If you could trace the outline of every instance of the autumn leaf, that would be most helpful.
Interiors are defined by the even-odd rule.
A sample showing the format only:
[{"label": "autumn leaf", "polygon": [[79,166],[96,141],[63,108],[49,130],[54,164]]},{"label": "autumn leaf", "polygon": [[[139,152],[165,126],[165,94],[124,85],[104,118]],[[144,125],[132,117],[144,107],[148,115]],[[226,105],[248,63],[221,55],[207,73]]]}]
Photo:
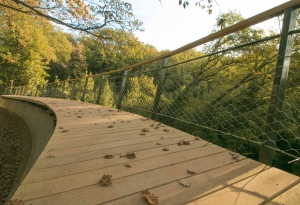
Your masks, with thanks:
[{"label": "autumn leaf", "polygon": [[125,156],[130,159],[135,159],[136,157],[135,153],[129,153]]},{"label": "autumn leaf", "polygon": [[51,155],[49,155],[45,158],[55,158],[55,156],[54,156],[50,154]]},{"label": "autumn leaf", "polygon": [[170,131],[167,129],[163,129],[163,131],[168,132]]},{"label": "autumn leaf", "polygon": [[77,116],[77,118],[82,118],[82,116]]},{"label": "autumn leaf", "polygon": [[9,200],[7,204],[8,205],[24,205],[24,202],[21,200],[15,199],[13,200]]},{"label": "autumn leaf", "polygon": [[70,131],[68,130],[62,130],[61,133],[64,133]]},{"label": "autumn leaf", "polygon": [[141,133],[140,135],[147,135],[145,133]]},{"label": "autumn leaf", "polygon": [[143,191],[142,192],[143,196],[147,199],[148,203],[154,205],[158,204],[158,197],[153,194],[152,194],[147,190]]},{"label": "autumn leaf", "polygon": [[149,130],[145,128],[140,131],[144,132],[149,132]]},{"label": "autumn leaf", "polygon": [[190,143],[191,142],[182,140],[178,142],[177,145],[190,145]]},{"label": "autumn leaf", "polygon": [[197,174],[197,170],[193,169],[194,170],[188,170],[186,171],[190,174]]},{"label": "autumn leaf", "polygon": [[157,145],[163,145],[163,143],[159,142],[158,141]]},{"label": "autumn leaf", "polygon": [[113,128],[115,126],[111,125],[109,126],[107,127],[109,128]]},{"label": "autumn leaf", "polygon": [[111,155],[105,155],[104,158],[107,159],[111,159],[115,156]]},{"label": "autumn leaf", "polygon": [[193,139],[200,141],[201,139],[202,138],[196,137]]},{"label": "autumn leaf", "polygon": [[63,127],[59,127],[58,129],[63,129]]},{"label": "autumn leaf", "polygon": [[186,187],[190,187],[191,185],[192,184],[185,180],[179,180],[179,183],[184,186]]},{"label": "autumn leaf", "polygon": [[169,151],[169,148],[163,148],[164,151]]},{"label": "autumn leaf", "polygon": [[112,186],[112,182],[111,181],[112,175],[103,175],[99,183],[101,184],[99,185],[105,186],[103,185],[108,186],[110,186],[108,185]]},{"label": "autumn leaf", "polygon": [[150,127],[153,127],[154,125],[155,124],[151,124]]},{"label": "autumn leaf", "polygon": [[133,167],[129,164],[125,163],[125,167],[128,167],[130,168]]},{"label": "autumn leaf", "polygon": [[160,139],[164,139],[164,137],[162,135]]},{"label": "autumn leaf", "polygon": [[160,128],[158,127],[153,128],[156,129],[156,130]]},{"label": "autumn leaf", "polygon": [[237,159],[241,156],[237,153],[231,152],[228,153],[233,156],[232,157],[233,159]]}]

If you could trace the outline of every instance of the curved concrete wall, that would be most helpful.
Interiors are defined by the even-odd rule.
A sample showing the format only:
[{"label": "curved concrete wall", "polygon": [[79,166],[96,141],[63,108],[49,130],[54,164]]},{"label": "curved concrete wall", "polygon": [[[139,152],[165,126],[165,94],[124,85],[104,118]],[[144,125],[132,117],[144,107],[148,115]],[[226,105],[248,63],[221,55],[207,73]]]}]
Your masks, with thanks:
[{"label": "curved concrete wall", "polygon": [[48,142],[52,135],[54,131],[56,122],[56,117],[54,111],[47,106],[46,105],[29,100],[22,99],[5,97],[0,97],[0,113],[10,118],[14,125],[18,128],[23,140],[22,151],[22,156],[20,164],[14,181],[8,199],[12,196],[26,176],[36,161]]}]

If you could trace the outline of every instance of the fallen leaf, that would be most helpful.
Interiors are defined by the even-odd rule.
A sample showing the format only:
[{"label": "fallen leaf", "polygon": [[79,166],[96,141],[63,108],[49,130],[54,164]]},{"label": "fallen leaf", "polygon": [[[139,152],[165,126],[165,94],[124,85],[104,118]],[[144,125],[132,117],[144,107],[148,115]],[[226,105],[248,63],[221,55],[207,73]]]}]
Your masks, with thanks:
[{"label": "fallen leaf", "polygon": [[148,203],[154,205],[158,204],[158,197],[153,194],[152,194],[147,190],[143,191],[142,192],[143,196],[147,199]]},{"label": "fallen leaf", "polygon": [[113,112],[115,110],[109,110],[107,111]]},{"label": "fallen leaf", "polygon": [[50,154],[51,155],[49,155],[45,158],[55,158],[55,156],[54,156]]},{"label": "fallen leaf", "polygon": [[177,145],[190,145],[190,143],[191,142],[182,140],[178,142]]},{"label": "fallen leaf", "polygon": [[153,128],[156,129],[156,130],[160,128],[158,127]]},{"label": "fallen leaf", "polygon": [[100,183],[100,185],[104,186],[102,185],[109,186],[109,185],[112,186],[112,184],[111,179],[112,175],[103,175],[99,183]]},{"label": "fallen leaf", "polygon": [[140,131],[144,132],[149,132],[149,130],[145,128]]},{"label": "fallen leaf", "polygon": [[112,155],[105,155],[104,158],[107,159],[111,159],[115,157]]},{"label": "fallen leaf", "polygon": [[230,151],[229,154],[232,155],[233,160],[234,159],[237,159],[241,156],[237,153],[235,153]]},{"label": "fallen leaf", "polygon": [[97,123],[94,124],[97,125]]},{"label": "fallen leaf", "polygon": [[109,126],[107,127],[109,128],[113,128],[115,126],[111,125]]},{"label": "fallen leaf", "polygon": [[58,129],[63,129],[63,127],[59,127]]},{"label": "fallen leaf", "polygon": [[147,135],[145,133],[141,133],[140,135]]},{"label": "fallen leaf", "polygon": [[82,116],[77,116],[77,118],[82,118]]},{"label": "fallen leaf", "polygon": [[153,127],[154,125],[155,124],[151,124],[150,127]]},{"label": "fallen leaf", "polygon": [[127,121],[128,124],[130,121]]},{"label": "fallen leaf", "polygon": [[195,140],[199,140],[200,142],[201,138],[197,137],[195,137]]},{"label": "fallen leaf", "polygon": [[135,159],[136,157],[135,153],[129,153],[125,156],[127,156],[127,158],[131,159]]},{"label": "fallen leaf", "polygon": [[157,145],[163,145],[165,143],[158,142]]},{"label": "fallen leaf", "polygon": [[164,137],[162,135],[160,139],[164,139]]},{"label": "fallen leaf", "polygon": [[179,180],[179,183],[184,186],[186,187],[190,187],[191,185],[192,184],[185,180]]},{"label": "fallen leaf", "polygon": [[80,113],[82,110],[79,110]]},{"label": "fallen leaf", "polygon": [[160,126],[161,124],[162,123],[158,123],[157,126]]},{"label": "fallen leaf", "polygon": [[117,109],[117,112],[121,112],[120,108],[118,111]]},{"label": "fallen leaf", "polygon": [[64,133],[70,131],[68,130],[62,130],[61,133]]},{"label": "fallen leaf", "polygon": [[112,123],[115,124],[115,122]]},{"label": "fallen leaf", "polygon": [[143,121],[146,121],[151,119],[145,118],[140,119]]},{"label": "fallen leaf", "polygon": [[7,204],[8,205],[24,205],[24,202],[21,200],[15,199],[13,200],[9,200]]},{"label": "fallen leaf", "polygon": [[128,167],[130,168],[133,167],[129,164],[125,163],[125,167]]},{"label": "fallen leaf", "polygon": [[169,148],[163,148],[164,151],[169,151]]},{"label": "fallen leaf", "polygon": [[186,171],[190,174],[197,174],[197,170],[193,169],[194,170],[188,170]]},{"label": "fallen leaf", "polygon": [[168,132],[170,131],[167,129],[163,129],[163,131]]},{"label": "fallen leaf", "polygon": [[123,119],[121,122],[124,123]]}]

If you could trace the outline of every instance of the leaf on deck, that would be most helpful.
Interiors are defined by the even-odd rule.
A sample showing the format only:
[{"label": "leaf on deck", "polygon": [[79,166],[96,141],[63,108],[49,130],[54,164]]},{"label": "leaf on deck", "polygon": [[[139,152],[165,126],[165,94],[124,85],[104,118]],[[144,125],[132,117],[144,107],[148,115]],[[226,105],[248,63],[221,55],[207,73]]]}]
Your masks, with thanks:
[{"label": "leaf on deck", "polygon": [[107,159],[111,159],[115,157],[112,155],[105,155],[104,158]]},{"label": "leaf on deck", "polygon": [[190,145],[190,143],[191,142],[182,140],[178,142],[177,145]]},{"label": "leaf on deck", "polygon": [[113,128],[115,126],[111,125],[109,126],[107,127],[109,128]]},{"label": "leaf on deck", "polygon": [[148,203],[154,205],[158,204],[158,197],[153,194],[152,194],[147,190],[143,191],[142,192],[143,196],[147,199]]},{"label": "leaf on deck", "polygon": [[184,180],[179,180],[179,183],[184,186],[186,187],[190,187],[191,185],[191,183],[183,179]]},{"label": "leaf on deck", "polygon": [[125,167],[128,167],[130,168],[133,167],[129,164],[125,163]]},{"label": "leaf on deck", "polygon": [[99,185],[106,186],[110,186],[108,185],[112,186],[112,182],[111,181],[112,175],[103,175],[99,183],[101,184]]},{"label": "leaf on deck", "polygon": [[170,131],[167,129],[163,129],[163,131],[168,132]]},{"label": "leaf on deck", "polygon": [[196,137],[193,139],[200,141],[201,139],[202,138]]},{"label": "leaf on deck", "polygon": [[237,153],[235,153],[230,151],[229,154],[232,155],[233,160],[234,159],[237,159],[241,156]]},{"label": "leaf on deck", "polygon": [[149,132],[149,130],[145,128],[140,131],[144,132]]},{"label": "leaf on deck", "polygon": [[163,148],[164,151],[169,151],[169,148]]},{"label": "leaf on deck", "polygon": [[77,116],[77,118],[82,118],[82,116]]},{"label": "leaf on deck", "polygon": [[165,143],[159,142],[158,141],[157,145],[163,145]]},{"label": "leaf on deck", "polygon": [[162,135],[160,139],[164,139],[164,137]]},{"label": "leaf on deck", "polygon": [[9,200],[7,204],[8,205],[24,205],[24,202],[21,200],[15,199],[13,200]]},{"label": "leaf on deck", "polygon": [[141,133],[140,135],[147,135],[145,133]]},{"label": "leaf on deck", "polygon": [[130,159],[135,159],[136,157],[135,153],[129,153],[125,156]]},{"label": "leaf on deck", "polygon": [[58,129],[63,129],[63,127],[59,127]]},{"label": "leaf on deck", "polygon": [[70,131],[68,130],[62,130],[61,133],[64,133]]},{"label": "leaf on deck", "polygon": [[190,174],[197,174],[198,173],[196,169],[190,170],[187,169],[187,172]]}]

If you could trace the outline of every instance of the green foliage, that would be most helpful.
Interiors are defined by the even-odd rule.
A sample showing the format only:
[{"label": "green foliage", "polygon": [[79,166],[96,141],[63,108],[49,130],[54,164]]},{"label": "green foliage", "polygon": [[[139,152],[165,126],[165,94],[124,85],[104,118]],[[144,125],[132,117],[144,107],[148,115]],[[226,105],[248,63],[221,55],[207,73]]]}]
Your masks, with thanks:
[{"label": "green foliage", "polygon": [[110,87],[109,83],[107,79],[105,79],[105,82],[102,90],[100,99],[99,104],[110,107],[115,107],[114,96],[114,95]]}]

